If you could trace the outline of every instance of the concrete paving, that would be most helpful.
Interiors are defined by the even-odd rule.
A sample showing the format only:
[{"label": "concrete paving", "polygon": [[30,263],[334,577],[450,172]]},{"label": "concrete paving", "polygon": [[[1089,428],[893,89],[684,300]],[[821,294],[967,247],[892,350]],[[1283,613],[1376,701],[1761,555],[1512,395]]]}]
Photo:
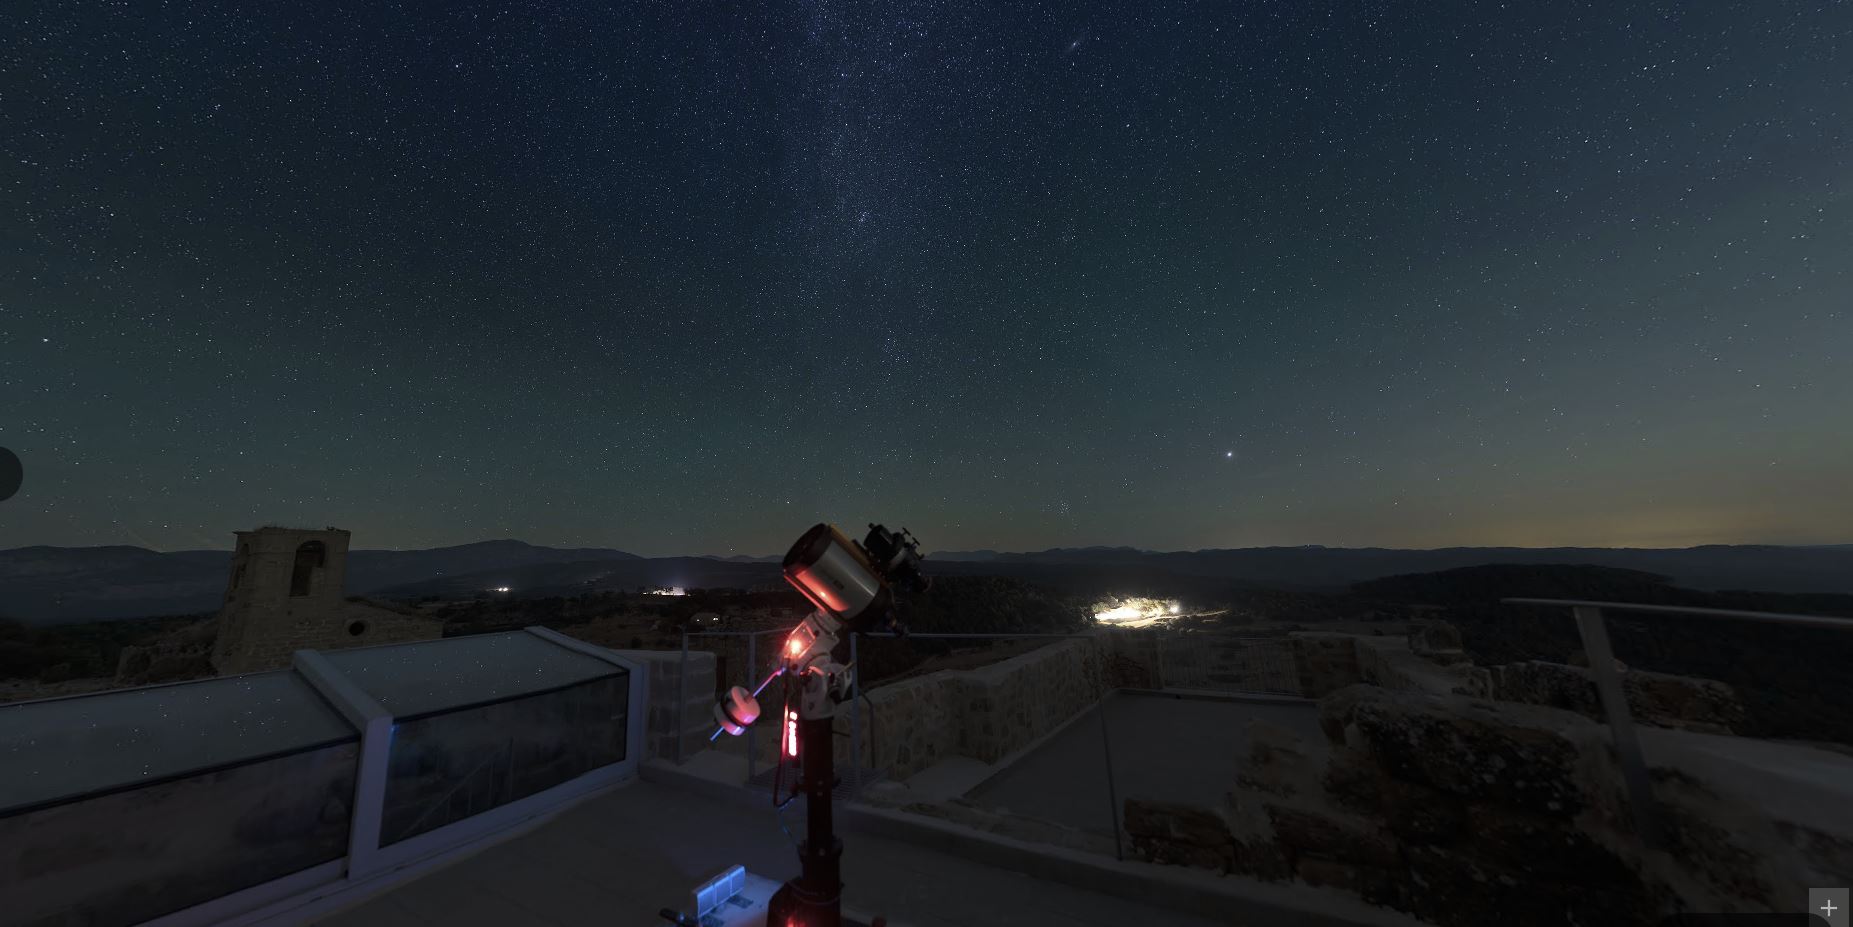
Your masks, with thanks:
[{"label": "concrete paving", "polygon": [[1725,736],[1643,727],[1636,730],[1645,759],[1652,766],[1670,766],[1696,775],[1714,791],[1758,808],[1776,820],[1795,823],[1853,841],[1853,756],[1809,746],[1734,736]]},{"label": "concrete paving", "polygon": [[905,783],[910,799],[918,801],[940,801],[963,795],[998,772],[998,766],[969,758],[954,756],[942,760],[908,778]]},{"label": "concrete paving", "polygon": [[[1124,692],[1106,702],[1107,736],[1112,758],[1113,784],[1120,806],[1127,797],[1218,806],[1233,784],[1238,764],[1248,751],[1247,722],[1254,718],[1298,732],[1309,751],[1320,755],[1327,749],[1313,702],[1195,698]],[[1116,803],[1110,799],[1106,773],[1108,745],[1104,746],[1097,705],[1046,741],[1008,764],[1002,771],[967,794],[981,805],[1098,834],[1113,834]]]},{"label": "concrete paving", "polygon": [[[663,907],[683,907],[689,888],[731,864],[744,863],[753,872],[780,880],[797,874],[796,851],[768,806],[753,808],[653,782],[635,782],[577,807],[534,830],[315,922],[328,927],[385,927],[391,925],[590,927],[665,924],[655,913]],[[1031,924],[1053,927],[1124,927],[1129,924],[1211,927],[1222,922],[1047,881],[882,837],[848,833],[843,861],[846,907],[886,915],[896,927],[996,927]],[[796,805],[784,815],[793,834],[802,832],[802,812]]]}]

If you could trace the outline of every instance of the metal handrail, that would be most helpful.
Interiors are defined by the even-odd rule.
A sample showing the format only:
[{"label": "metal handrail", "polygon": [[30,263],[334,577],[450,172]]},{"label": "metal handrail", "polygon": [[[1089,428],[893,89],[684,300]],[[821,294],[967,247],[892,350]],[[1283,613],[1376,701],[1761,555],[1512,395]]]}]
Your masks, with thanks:
[{"label": "metal handrail", "polygon": [[1588,607],[1618,611],[1689,615],[1701,617],[1749,620],[1792,625],[1853,630],[1853,618],[1694,607],[1579,600],[1535,598],[1505,598],[1500,601],[1505,604],[1516,604],[1567,607]]},{"label": "metal handrail", "polygon": [[1604,611],[1670,614],[1847,630],[1853,630],[1853,619],[1755,611],[1581,600],[1514,597],[1500,600],[1504,604],[1569,608],[1575,618],[1630,799],[1640,837],[1648,847],[1658,849],[1667,846],[1660,816],[1609,637]]},{"label": "metal handrail", "polygon": [[[1085,631],[1064,633],[931,633],[855,632],[848,635],[851,665],[859,665],[859,645],[862,638],[882,639],[967,640],[1089,640],[1098,638],[1100,629],[1092,628]],[[1108,705],[1123,689],[1104,689],[1090,710],[1097,711],[1106,787],[1114,838],[1115,858],[1125,859],[1126,847],[1108,715]],[[849,716],[851,768],[848,773],[851,794],[860,795],[863,784],[862,742],[864,703],[859,675],[855,680]],[[766,634],[787,632],[786,627],[750,631],[704,630],[687,629],[683,630],[679,681],[686,684],[690,640],[699,637],[747,637],[748,666],[755,666],[754,652],[757,637]],[[687,726],[683,717],[689,699],[678,699],[677,764],[685,760],[683,734]],[[757,755],[752,740],[756,725],[746,728],[747,745],[747,782],[753,782]],[[1285,638],[1238,635],[1230,638],[1247,642],[1285,643]],[[1166,629],[1147,628],[1137,630],[1166,636]],[[1162,644],[1154,655],[1163,660]],[[1209,697],[1222,697],[1220,692]]]}]

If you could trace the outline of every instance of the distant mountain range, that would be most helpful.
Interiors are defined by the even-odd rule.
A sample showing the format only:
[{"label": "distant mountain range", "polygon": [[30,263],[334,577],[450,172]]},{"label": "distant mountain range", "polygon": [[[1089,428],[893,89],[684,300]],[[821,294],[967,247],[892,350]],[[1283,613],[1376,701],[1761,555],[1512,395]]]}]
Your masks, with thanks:
[{"label": "distant mountain range", "polygon": [[1030,553],[1000,553],[993,551],[949,551],[930,554],[929,562],[965,562],[995,565],[1058,566],[1135,566],[1187,577],[1207,577],[1249,585],[1312,588],[1341,587],[1376,578],[1494,564],[1589,565],[1642,571],[1668,577],[1674,585],[1703,590],[1734,589],[1792,593],[1853,593],[1853,545],[1793,546],[1751,545],[1712,545],[1688,548],[1535,548],[1469,547],[1416,550],[1373,548],[1281,547],[1152,552],[1123,547],[1059,549]]},{"label": "distant mountain range", "polygon": [[[62,622],[211,611],[220,605],[227,581],[231,552],[203,550],[160,552],[129,546],[74,548],[41,546],[0,550],[0,615],[37,623]],[[597,548],[564,549],[541,547],[514,540],[501,540],[422,550],[356,550],[349,552],[346,582],[347,594],[370,594],[401,585],[451,576],[575,561],[634,562],[643,558],[620,550]]]},{"label": "distant mountain range", "polygon": [[[1235,588],[1332,589],[1382,577],[1496,564],[1589,565],[1641,571],[1667,577],[1676,585],[1701,590],[1737,589],[1789,593],[1853,593],[1853,544],[1797,547],[1743,545],[1666,549],[1600,548],[1456,548],[1421,550],[1285,547],[1156,552],[1127,547],[1060,548],[1037,552],[941,551],[928,555],[928,572],[941,575],[1008,575],[1080,594],[1157,593],[1211,597]],[[518,595],[556,595],[644,586],[751,587],[779,584],[777,555],[644,558],[623,551],[598,548],[559,549],[503,540],[425,550],[356,550],[349,553],[347,593],[382,597],[467,596],[506,585]],[[212,611],[220,604],[227,578],[230,551],[157,551],[120,546],[83,548],[31,547],[0,551],[0,616],[49,623]]]}]

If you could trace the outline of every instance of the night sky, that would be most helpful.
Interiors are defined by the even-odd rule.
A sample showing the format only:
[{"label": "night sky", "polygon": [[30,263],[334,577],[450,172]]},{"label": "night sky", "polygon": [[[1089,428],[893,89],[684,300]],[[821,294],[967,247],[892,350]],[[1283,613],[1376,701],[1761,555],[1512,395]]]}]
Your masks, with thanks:
[{"label": "night sky", "polygon": [[0,547],[47,543],[229,548],[232,531],[272,523],[351,528],[357,547],[417,547],[501,537],[656,553],[776,553],[815,519],[908,525],[929,549],[1127,544],[1162,549],[1290,544],[1410,546],[1853,542],[1853,3],[1080,2],[511,4],[239,1],[11,4],[0,37],[0,442],[25,461],[25,488],[0,506]]}]

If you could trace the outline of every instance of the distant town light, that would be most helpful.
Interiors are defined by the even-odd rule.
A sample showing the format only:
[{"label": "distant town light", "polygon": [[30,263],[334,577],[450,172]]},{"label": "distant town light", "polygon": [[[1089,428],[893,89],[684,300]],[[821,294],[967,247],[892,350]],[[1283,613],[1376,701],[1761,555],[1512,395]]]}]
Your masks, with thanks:
[{"label": "distant town light", "polygon": [[511,587],[507,586],[499,586],[497,587],[493,587],[492,591],[505,594],[511,592]]},{"label": "distant town light", "polygon": [[1094,613],[1094,619],[1100,623],[1135,626],[1148,624],[1168,616],[1182,614],[1182,604],[1178,601],[1138,597],[1130,597],[1099,603]]},{"label": "distant town light", "polygon": [[665,596],[686,596],[687,594],[685,587],[675,586],[674,587],[660,588],[651,590],[646,594]]},{"label": "distant town light", "polygon": [[1098,621],[1108,623],[1116,623],[1134,620],[1144,617],[1146,612],[1136,606],[1130,605],[1124,605],[1097,612],[1094,617]]}]

